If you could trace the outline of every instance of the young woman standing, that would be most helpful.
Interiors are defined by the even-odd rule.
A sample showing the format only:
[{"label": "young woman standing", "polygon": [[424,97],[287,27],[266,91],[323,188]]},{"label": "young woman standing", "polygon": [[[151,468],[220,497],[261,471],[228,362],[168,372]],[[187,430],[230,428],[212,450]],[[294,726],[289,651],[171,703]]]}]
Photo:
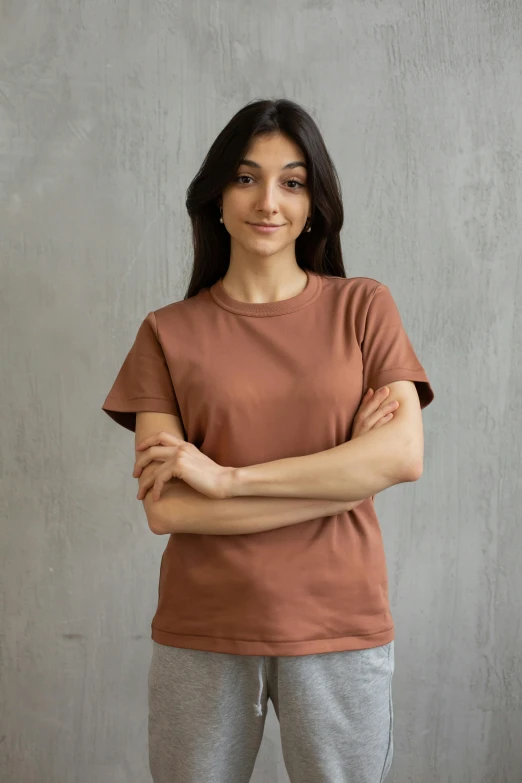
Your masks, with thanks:
[{"label": "young woman standing", "polygon": [[375,494],[395,484],[419,479],[423,468],[422,409],[432,401],[434,393],[403,326],[388,286],[368,277],[346,277],[340,244],[343,210],[338,177],[316,123],[304,109],[288,99],[247,103],[217,136],[187,193],[187,208],[192,223],[194,255],[192,274],[186,297],[147,314],[102,408],[118,423],[135,433],[135,475],[151,531],[170,536],[161,561],[157,610],[152,621],[153,650],[149,676],[149,758],[154,783],[249,783],[262,738],[268,698],[272,700],[280,725],[284,761],[292,783],[383,783],[393,756],[392,678],[394,669],[394,632],[382,539],[373,501]]}]

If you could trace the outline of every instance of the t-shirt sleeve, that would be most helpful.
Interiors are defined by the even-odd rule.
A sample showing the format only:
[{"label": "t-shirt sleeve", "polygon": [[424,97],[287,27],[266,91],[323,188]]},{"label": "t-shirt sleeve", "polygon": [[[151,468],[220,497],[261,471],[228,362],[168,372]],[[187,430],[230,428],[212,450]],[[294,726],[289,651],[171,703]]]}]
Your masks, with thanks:
[{"label": "t-shirt sleeve", "polygon": [[140,326],[134,342],[122,365],[102,407],[105,412],[117,423],[135,433],[136,413],[142,411],[170,413],[181,417],[180,411],[168,365],[158,335],[155,313],[150,311]]},{"label": "t-shirt sleeve", "polygon": [[396,304],[388,287],[383,284],[378,284],[372,293],[367,311],[364,335],[361,347],[363,363],[363,395],[370,386],[375,391],[386,384],[399,380],[410,380],[415,383],[419,397],[421,410],[430,404],[434,398],[434,393],[424,369],[420,363],[404,327]]}]

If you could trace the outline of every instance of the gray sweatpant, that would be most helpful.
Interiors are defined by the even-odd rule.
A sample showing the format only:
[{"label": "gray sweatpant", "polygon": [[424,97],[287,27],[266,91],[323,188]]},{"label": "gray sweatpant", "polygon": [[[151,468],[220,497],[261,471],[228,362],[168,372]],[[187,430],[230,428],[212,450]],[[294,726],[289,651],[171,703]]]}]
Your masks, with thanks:
[{"label": "gray sweatpant", "polygon": [[254,656],[227,654],[171,647],[154,642],[149,674],[149,762],[154,783],[249,783],[262,739],[266,715],[267,699],[271,699],[279,721],[284,761],[291,783],[383,783],[390,768],[393,752],[392,680],[394,669],[394,641],[369,649],[297,656]]}]

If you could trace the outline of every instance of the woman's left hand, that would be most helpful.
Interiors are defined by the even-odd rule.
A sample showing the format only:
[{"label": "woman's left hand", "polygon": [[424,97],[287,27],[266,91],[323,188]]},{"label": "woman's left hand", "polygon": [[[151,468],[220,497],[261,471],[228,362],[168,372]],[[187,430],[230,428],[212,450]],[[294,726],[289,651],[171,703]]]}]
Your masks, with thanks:
[{"label": "woman's left hand", "polygon": [[222,499],[229,497],[229,489],[233,468],[221,466],[202,453],[196,446],[170,433],[160,432],[144,439],[135,449],[144,453],[135,461],[133,476],[138,479],[146,465],[155,460],[162,460],[163,464],[158,466],[140,485],[137,499],[143,499],[150,487],[154,488],[152,494],[153,501],[159,499],[163,485],[172,478],[179,478],[201,493],[211,498]]}]

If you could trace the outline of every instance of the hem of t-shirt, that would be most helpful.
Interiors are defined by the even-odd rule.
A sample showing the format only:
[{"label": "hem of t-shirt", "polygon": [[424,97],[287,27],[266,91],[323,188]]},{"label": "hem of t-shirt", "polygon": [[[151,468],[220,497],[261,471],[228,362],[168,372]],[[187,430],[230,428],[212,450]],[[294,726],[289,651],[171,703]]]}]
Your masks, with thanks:
[{"label": "hem of t-shirt", "polygon": [[137,397],[127,398],[124,400],[118,399],[118,397],[109,395],[101,408],[107,412],[124,413],[151,412],[170,413],[179,417],[181,416],[179,409],[175,405],[172,401],[165,398],[153,397]]},{"label": "hem of t-shirt", "polygon": [[368,649],[386,644],[394,639],[394,624],[389,627],[369,634],[359,634],[333,638],[283,642],[228,639],[212,637],[178,634],[161,630],[151,625],[151,639],[159,644],[181,648],[223,653],[243,655],[284,656],[303,655],[352,650]]},{"label": "hem of t-shirt", "polygon": [[395,380],[414,380],[427,382],[427,377],[423,368],[418,368],[396,367],[381,370],[369,379],[373,384],[369,384],[375,391],[380,387]]},{"label": "hem of t-shirt", "polygon": [[425,371],[423,367],[414,369],[399,367],[382,369],[375,375],[368,379],[368,387],[373,388],[374,392],[386,385],[395,381],[406,380],[425,384],[425,387],[419,395],[421,407],[422,410],[433,401],[434,397],[433,391]]}]

